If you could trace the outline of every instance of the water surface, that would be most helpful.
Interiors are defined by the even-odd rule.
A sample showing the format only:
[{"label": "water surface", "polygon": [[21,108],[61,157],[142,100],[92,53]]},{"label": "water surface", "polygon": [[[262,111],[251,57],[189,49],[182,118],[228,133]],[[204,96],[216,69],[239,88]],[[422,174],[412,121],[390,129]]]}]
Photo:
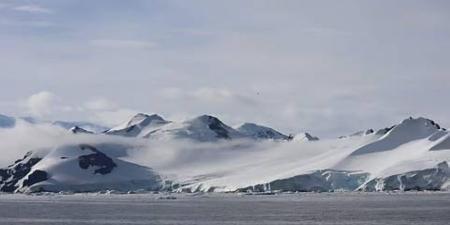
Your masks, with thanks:
[{"label": "water surface", "polygon": [[321,194],[285,194],[273,196],[254,196],[231,194],[210,194],[200,195],[172,194],[170,198],[165,195],[146,194],[122,195],[77,194],[73,195],[43,195],[39,196],[19,195],[0,195],[0,225],[26,224],[59,225],[80,225],[93,224],[97,225],[120,224],[209,224],[262,224],[280,225],[285,224],[362,224],[366,225],[375,224],[450,224],[450,193],[409,193],[397,194],[375,193],[323,193]]}]

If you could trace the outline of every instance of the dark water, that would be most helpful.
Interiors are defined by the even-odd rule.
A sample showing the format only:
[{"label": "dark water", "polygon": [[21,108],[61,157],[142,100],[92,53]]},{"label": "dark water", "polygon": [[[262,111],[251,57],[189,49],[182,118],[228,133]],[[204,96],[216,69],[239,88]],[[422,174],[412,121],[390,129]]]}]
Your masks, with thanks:
[{"label": "dark water", "polygon": [[271,224],[275,225],[288,224],[418,224],[450,224],[450,193],[416,193],[398,194],[370,193],[335,193],[333,194],[285,194],[278,196],[241,196],[232,194],[226,195],[204,195],[200,196],[176,195],[176,199],[159,199],[161,195],[67,195],[45,196],[0,195],[0,225],[27,224],[57,225],[114,224],[257,224]]}]

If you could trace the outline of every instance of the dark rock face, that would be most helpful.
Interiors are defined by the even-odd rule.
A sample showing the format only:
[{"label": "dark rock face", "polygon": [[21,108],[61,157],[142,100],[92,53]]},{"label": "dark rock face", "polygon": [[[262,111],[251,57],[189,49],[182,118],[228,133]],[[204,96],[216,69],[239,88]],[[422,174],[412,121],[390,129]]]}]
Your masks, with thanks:
[{"label": "dark rock face", "polygon": [[93,167],[100,167],[97,169],[95,169],[94,173],[96,174],[98,173],[103,175],[108,174],[117,166],[111,158],[110,158],[105,154],[96,149],[95,147],[87,145],[80,145],[80,148],[83,150],[87,149],[93,151],[94,153],[86,155],[83,155],[78,157],[79,161],[79,166],[83,169],[87,169],[92,166]]},{"label": "dark rock face", "polygon": [[[32,153],[28,152],[23,158],[18,160],[13,164],[4,169],[0,169],[0,191],[7,192],[14,192],[18,188],[16,185],[18,181],[25,177],[31,170],[33,166],[39,162],[41,158],[32,157]],[[43,182],[42,177],[38,177],[42,180]]]},{"label": "dark rock face", "polygon": [[70,130],[72,133],[76,134],[80,133],[89,134],[93,134],[93,132],[89,131],[86,130],[80,127],[76,126],[74,128],[73,126]]},{"label": "dark rock face", "polygon": [[28,187],[36,183],[38,183],[44,181],[48,179],[48,175],[47,172],[39,170],[35,170],[34,172],[29,175],[27,179],[23,181],[23,185],[24,187]]},{"label": "dark rock face", "polygon": [[395,127],[395,125],[393,126],[381,129],[376,132],[376,135],[383,135],[387,133]]},{"label": "dark rock face", "polygon": [[229,133],[228,132],[223,123],[218,119],[214,117],[210,116],[202,116],[201,119],[208,124],[208,128],[215,132],[217,138],[230,139]]},{"label": "dark rock face", "polygon": [[210,124],[209,123],[209,128],[215,132],[217,137],[219,138],[223,138],[228,139],[230,138],[227,130],[222,127],[221,124],[217,123],[218,122],[214,122]]}]

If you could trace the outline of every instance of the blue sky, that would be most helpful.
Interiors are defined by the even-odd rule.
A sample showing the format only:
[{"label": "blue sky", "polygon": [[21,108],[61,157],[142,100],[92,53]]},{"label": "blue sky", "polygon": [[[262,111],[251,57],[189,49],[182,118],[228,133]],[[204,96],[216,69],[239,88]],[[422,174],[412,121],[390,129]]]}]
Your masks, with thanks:
[{"label": "blue sky", "polygon": [[448,1],[179,1],[121,1],[107,0],[15,1],[1,0],[0,5],[0,113],[19,116],[28,115],[49,119],[86,120],[110,124],[118,123],[136,112],[158,113],[173,120],[188,118],[201,114],[213,114],[232,125],[248,121],[270,125],[285,132],[309,131],[320,136],[337,136],[362,129],[387,126],[411,115],[429,117],[450,128],[450,106],[447,102],[450,95],[450,5]]}]

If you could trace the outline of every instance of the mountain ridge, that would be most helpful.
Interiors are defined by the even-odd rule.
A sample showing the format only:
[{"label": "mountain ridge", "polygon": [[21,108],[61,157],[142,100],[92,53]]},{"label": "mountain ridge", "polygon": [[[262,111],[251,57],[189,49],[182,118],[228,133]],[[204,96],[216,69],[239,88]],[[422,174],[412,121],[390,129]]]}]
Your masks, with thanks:
[{"label": "mountain ridge", "polygon": [[364,131],[344,138],[328,139],[314,139],[312,135],[305,133],[291,139],[269,127],[249,123],[243,128],[234,129],[213,116],[204,115],[180,122],[168,121],[157,115],[138,114],[112,131],[140,131],[135,135],[124,134],[92,133],[79,127],[72,127],[70,131],[60,134],[70,141],[66,144],[56,141],[46,149],[35,149],[7,167],[0,169],[0,191],[11,192],[37,192],[41,191],[60,192],[91,192],[113,190],[122,192],[135,191],[220,192],[301,191],[373,191],[448,190],[450,173],[448,166],[450,159],[450,135],[447,130],[432,120],[421,117],[417,118],[408,118],[387,129]]}]

